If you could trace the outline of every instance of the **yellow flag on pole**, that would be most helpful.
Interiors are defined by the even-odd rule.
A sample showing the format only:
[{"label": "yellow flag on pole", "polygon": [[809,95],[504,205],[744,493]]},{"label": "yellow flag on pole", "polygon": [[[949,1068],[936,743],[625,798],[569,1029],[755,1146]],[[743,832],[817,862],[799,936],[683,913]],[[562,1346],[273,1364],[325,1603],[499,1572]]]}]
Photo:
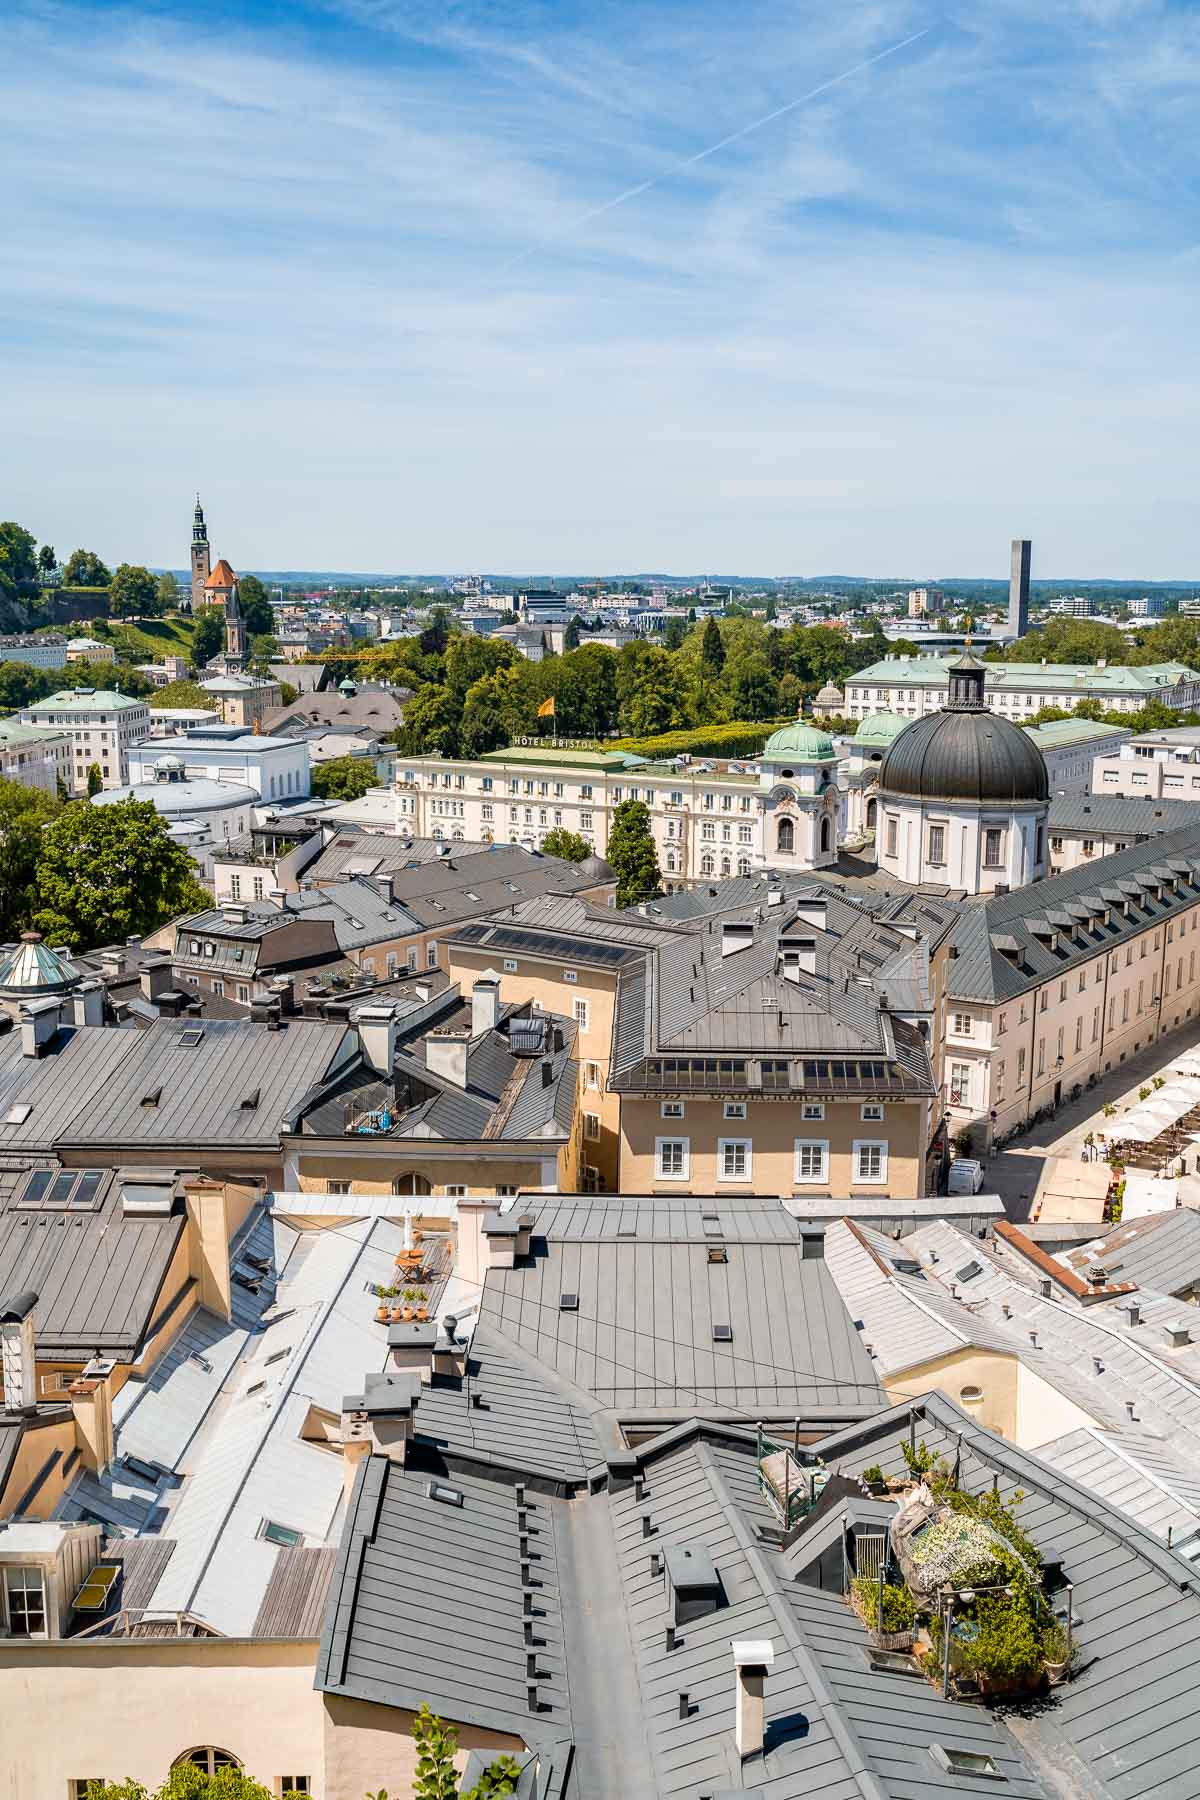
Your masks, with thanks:
[{"label": "yellow flag on pole", "polygon": [[539,718],[544,717],[555,717],[555,699],[553,695],[545,700],[537,709],[537,715]]}]

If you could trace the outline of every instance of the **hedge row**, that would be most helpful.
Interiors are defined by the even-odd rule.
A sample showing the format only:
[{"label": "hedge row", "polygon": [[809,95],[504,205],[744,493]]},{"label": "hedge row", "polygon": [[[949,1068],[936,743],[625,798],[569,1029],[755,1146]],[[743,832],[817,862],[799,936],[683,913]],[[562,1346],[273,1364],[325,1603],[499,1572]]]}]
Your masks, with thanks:
[{"label": "hedge row", "polygon": [[684,754],[734,757],[758,755],[769,737],[783,726],[795,722],[791,717],[770,722],[734,722],[715,724],[648,737],[604,740],[602,748],[657,759],[667,759]]}]

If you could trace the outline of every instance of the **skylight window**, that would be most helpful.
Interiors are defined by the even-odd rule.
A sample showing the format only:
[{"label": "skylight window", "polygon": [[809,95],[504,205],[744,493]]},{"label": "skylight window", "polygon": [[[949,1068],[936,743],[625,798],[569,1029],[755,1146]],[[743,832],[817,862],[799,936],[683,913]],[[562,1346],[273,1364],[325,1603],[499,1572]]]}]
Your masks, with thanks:
[{"label": "skylight window", "polygon": [[945,1747],[939,1743],[932,1743],[929,1747],[931,1756],[937,1766],[946,1772],[1003,1782],[1007,1781],[991,1754]]},{"label": "skylight window", "polygon": [[431,1480],[428,1485],[427,1494],[430,1499],[440,1503],[462,1509],[464,1503],[464,1492],[438,1480]]},{"label": "skylight window", "polygon": [[183,1030],[175,1041],[177,1047],[195,1048],[199,1046],[203,1039],[204,1035],[203,1029],[198,1028]]},{"label": "skylight window", "polygon": [[713,1342],[724,1343],[731,1342],[733,1337],[732,1328],[727,1324],[714,1324],[712,1331]]},{"label": "skylight window", "polygon": [[19,1103],[10,1108],[5,1117],[4,1124],[12,1126],[21,1125],[31,1116],[33,1109],[32,1105],[27,1103]]},{"label": "skylight window", "polygon": [[563,1292],[560,1296],[560,1311],[577,1311],[579,1302],[578,1294],[574,1292]]},{"label": "skylight window", "polygon": [[303,1533],[271,1519],[264,1518],[261,1522],[258,1534],[259,1538],[279,1547],[302,1547],[304,1542]]}]

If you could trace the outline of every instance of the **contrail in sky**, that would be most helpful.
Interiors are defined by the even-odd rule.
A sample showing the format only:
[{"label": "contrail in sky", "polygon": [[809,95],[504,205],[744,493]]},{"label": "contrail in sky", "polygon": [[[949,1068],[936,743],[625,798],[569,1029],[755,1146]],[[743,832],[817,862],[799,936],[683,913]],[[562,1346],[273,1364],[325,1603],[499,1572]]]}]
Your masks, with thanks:
[{"label": "contrail in sky", "polygon": [[[670,168],[628,189],[570,221],[556,237],[561,237],[714,155],[727,147],[813,100],[928,35],[931,27],[926,27],[822,83],[795,99],[757,119],[702,150],[676,163]],[[500,268],[501,273],[514,267],[557,240],[552,238],[542,245],[533,246],[517,254]]]}]

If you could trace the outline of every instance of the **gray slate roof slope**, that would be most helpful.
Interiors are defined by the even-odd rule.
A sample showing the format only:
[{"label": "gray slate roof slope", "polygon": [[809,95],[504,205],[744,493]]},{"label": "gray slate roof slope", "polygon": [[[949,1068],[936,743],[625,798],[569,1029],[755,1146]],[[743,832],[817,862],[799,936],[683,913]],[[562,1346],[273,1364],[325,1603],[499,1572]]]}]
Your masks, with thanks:
[{"label": "gray slate roof slope", "polygon": [[1110,1232],[1075,1251],[1060,1254],[1058,1260],[1081,1275],[1089,1268],[1104,1267],[1110,1280],[1129,1281],[1162,1294],[1184,1296],[1200,1283],[1200,1215],[1186,1207],[1116,1225]]},{"label": "gray slate roof slope", "polygon": [[[1169,1442],[1137,1429],[1102,1430],[1085,1426],[1039,1447],[1038,1456],[1130,1516],[1139,1526],[1165,1542],[1169,1532],[1177,1549],[1200,1529],[1200,1471],[1178,1456]],[[1191,1561],[1193,1551],[1185,1551]]]},{"label": "gray slate roof slope", "polygon": [[[481,1324],[472,1336],[466,1381],[461,1383],[438,1380],[423,1390],[416,1416],[416,1437],[442,1452],[455,1467],[460,1459],[511,1466],[515,1461],[522,1470],[555,1482],[579,1484],[602,1458],[588,1409],[567,1391],[566,1384],[549,1380],[533,1358],[508,1345],[501,1334]],[[478,1409],[471,1400],[476,1393],[483,1399]]]},{"label": "gray slate roof slope", "polygon": [[[44,1151],[68,1133],[74,1121],[96,1096],[105,1092],[112,1081],[119,1081],[126,1060],[136,1052],[140,1033],[93,1025],[56,1033],[48,1054],[40,1058],[25,1057],[22,1052],[20,1032],[13,1031],[0,1038],[0,1152]],[[29,1117],[9,1119],[15,1109],[31,1107]]]},{"label": "gray slate roof slope", "polygon": [[38,1296],[35,1320],[39,1354],[88,1357],[94,1349],[125,1362],[131,1359],[156,1314],[169,1266],[186,1223],[181,1204],[168,1217],[124,1217],[121,1202],[121,1180],[105,1172],[98,1190],[99,1210],[70,1214],[17,1210],[11,1197],[0,1216],[0,1297],[32,1289]]},{"label": "gray slate roof slope", "polygon": [[1080,1757],[1105,1800],[1192,1800],[1200,1790],[1200,1743],[1193,1699],[1200,1676],[1200,1597],[1191,1565],[1159,1544],[1128,1517],[1030,1452],[1022,1451],[972,1421],[941,1394],[936,1393],[833,1436],[818,1447],[830,1467],[857,1474],[866,1462],[878,1462],[887,1474],[903,1471],[901,1445],[913,1434],[953,1462],[961,1439],[961,1483],[969,1492],[984,1492],[995,1484],[1005,1501],[1023,1492],[1016,1515],[1046,1560],[1061,1559],[1066,1580],[1074,1584],[1073,1607],[1081,1661],[1077,1672],[1045,1712],[1013,1723],[1023,1747],[1047,1769],[1061,1766],[1063,1745]]},{"label": "gray slate roof slope", "polygon": [[[1118,946],[1153,923],[1170,919],[1200,901],[1200,819],[1196,824],[1169,832],[998,898],[965,902],[951,941],[958,954],[949,963],[948,990],[950,997],[991,1001],[1007,999]],[[1130,890],[1131,914],[1127,920],[1115,904],[1109,910],[1109,926],[1061,935],[1056,950],[1034,936],[1029,925],[1052,911],[1067,910],[1072,902],[1148,872],[1153,866],[1180,863],[1178,889],[1156,901]],[[1018,967],[991,945],[995,934],[1014,938],[1019,949]]]},{"label": "gray slate roof slope", "polygon": [[[372,877],[397,874],[413,867],[437,862],[450,846],[440,840],[403,838],[387,833],[358,830],[343,827],[304,871],[304,880],[320,885],[356,874]],[[464,864],[479,854],[487,854],[492,847],[482,842],[464,842],[453,843],[453,860]]]},{"label": "gray slate roof slope", "polygon": [[1047,820],[1047,832],[1086,832],[1092,828],[1099,834],[1139,834],[1145,837],[1157,837],[1168,831],[1193,825],[1196,817],[1194,801],[1129,797],[1101,792],[1084,795],[1064,795],[1051,798]]},{"label": "gray slate roof slope", "polygon": [[[131,1037],[131,1046],[94,1098],[74,1115],[60,1142],[85,1145],[164,1144],[186,1149],[207,1145],[269,1148],[278,1145],[281,1120],[324,1075],[343,1040],[342,1027],[321,1022],[292,1020],[279,1032],[249,1021],[204,1020],[200,1025],[166,1019]],[[202,1033],[199,1043],[182,1041],[197,1029]],[[153,1091],[161,1090],[157,1104],[146,1103]],[[254,1105],[243,1104],[258,1095]]]},{"label": "gray slate roof slope", "polygon": [[571,1737],[556,1556],[556,1511],[562,1503],[538,1492],[527,1495],[536,1613],[539,1713],[531,1714],[528,1703],[517,1504],[513,1487],[460,1472],[446,1479],[463,1498],[461,1507],[431,1498],[431,1473],[373,1456],[363,1461],[349,1504],[317,1660],[317,1689],[416,1711],[425,1700],[439,1713],[460,1723],[516,1733],[527,1741]]},{"label": "gray slate roof slope", "polygon": [[622,1195],[523,1195],[518,1209],[535,1217],[534,1234],[559,1243],[571,1240],[615,1240],[630,1234],[643,1241],[707,1243],[714,1240],[796,1244],[800,1231],[794,1219],[778,1198],[762,1195],[722,1194],[709,1197],[687,1194],[662,1194],[646,1196]]},{"label": "gray slate roof slope", "polygon": [[[480,1318],[607,1407],[684,1409],[822,1413],[875,1407],[881,1398],[877,1378],[829,1273],[819,1260],[805,1260],[799,1240],[730,1242],[725,1263],[709,1264],[707,1242],[633,1239],[540,1240],[535,1229],[533,1256],[511,1269],[491,1269],[485,1281]],[[576,1294],[577,1309],[562,1310],[561,1297]],[[714,1330],[728,1326],[732,1341],[716,1342]]]}]

